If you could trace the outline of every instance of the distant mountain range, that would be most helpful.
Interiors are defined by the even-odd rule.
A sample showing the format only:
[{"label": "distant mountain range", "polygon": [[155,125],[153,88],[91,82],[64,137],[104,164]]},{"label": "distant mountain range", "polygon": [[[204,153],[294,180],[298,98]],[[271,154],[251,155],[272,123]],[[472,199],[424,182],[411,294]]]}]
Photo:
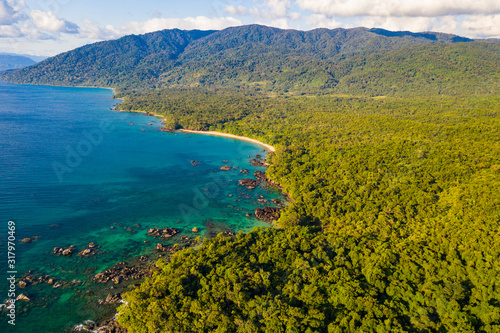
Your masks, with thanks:
[{"label": "distant mountain range", "polygon": [[[480,42],[459,36],[434,32],[417,33],[364,28],[344,29],[318,29],[310,31],[285,30],[257,25],[248,25],[216,31],[200,31],[166,30],[140,35],[131,35],[115,40],[90,44],[45,60],[28,68],[0,73],[0,79],[18,83],[114,87],[119,88],[227,88],[282,92],[332,89],[337,92],[354,92],[373,95],[386,94],[399,89],[401,80],[406,83],[405,88],[411,90],[413,83],[421,85],[430,84],[436,92],[460,90],[460,81],[449,82],[450,77],[462,77],[472,84],[479,83],[484,88],[484,75],[494,81],[498,72],[500,45],[494,42]],[[366,84],[377,79],[378,85]],[[482,77],[481,82],[476,82],[480,73]]]},{"label": "distant mountain range", "polygon": [[18,69],[30,66],[36,64],[36,63],[37,62],[32,59],[25,56],[10,54],[6,54],[0,53],[0,71],[2,71],[10,69]]}]

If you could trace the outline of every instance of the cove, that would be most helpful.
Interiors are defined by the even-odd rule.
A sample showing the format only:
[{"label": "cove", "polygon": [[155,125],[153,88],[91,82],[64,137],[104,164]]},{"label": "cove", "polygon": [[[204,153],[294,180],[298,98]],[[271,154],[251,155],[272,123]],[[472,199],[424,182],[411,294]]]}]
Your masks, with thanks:
[{"label": "cove", "polygon": [[[182,246],[181,236],[209,238],[220,232],[246,232],[257,226],[270,226],[250,216],[255,208],[273,204],[262,201],[282,197],[276,190],[260,187],[251,190],[238,185],[239,178],[253,178],[253,172],[264,168],[250,165],[250,158],[266,154],[262,147],[253,143],[223,137],[188,133],[168,133],[160,131],[161,119],[138,113],[127,113],[110,110],[120,101],[112,100],[112,90],[104,89],[17,85],[0,83],[0,168],[1,172],[0,195],[1,278],[0,285],[0,302],[4,303],[8,297],[7,258],[8,221],[15,222],[15,268],[17,281],[28,272],[38,280],[21,289],[16,282],[16,295],[27,294],[31,301],[16,301],[16,324],[14,329],[8,322],[4,311],[0,324],[1,332],[63,332],[86,320],[95,320],[111,311],[115,305],[98,304],[98,299],[132,289],[135,281],[97,283],[94,279],[96,274],[104,272],[119,262],[134,264],[143,256],[146,263],[154,263],[159,254],[155,248],[157,243]],[[176,228],[180,232],[166,241],[146,235],[150,228]],[[54,255],[53,248],[74,245],[76,252],[71,256]],[[98,247],[95,255],[83,257],[76,254],[93,242]],[[220,170],[224,164],[232,168],[228,171]],[[26,238],[33,239],[28,244],[20,241]],[[49,284],[46,277],[53,278],[53,283]],[[195,227],[200,231],[195,234],[191,231]],[[240,173],[247,168],[248,174]]]}]

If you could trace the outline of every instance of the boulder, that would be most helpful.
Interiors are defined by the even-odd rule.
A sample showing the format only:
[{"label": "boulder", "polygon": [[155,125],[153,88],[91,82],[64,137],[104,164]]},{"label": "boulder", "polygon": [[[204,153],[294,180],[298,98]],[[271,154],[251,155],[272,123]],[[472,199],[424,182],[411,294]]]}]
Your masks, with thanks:
[{"label": "boulder", "polygon": [[275,207],[265,206],[267,207],[261,208],[256,208],[255,211],[255,215],[258,219],[271,223],[278,220],[280,215],[280,209]]},{"label": "boulder", "polygon": [[250,162],[252,166],[259,166],[257,167],[265,166],[265,163],[259,159],[255,159],[255,158],[250,161]]},{"label": "boulder", "polygon": [[147,234],[150,236],[166,238],[169,238],[177,234],[179,231],[173,228],[152,228],[150,229],[149,229]]},{"label": "boulder", "polygon": [[29,301],[31,300],[26,294],[22,294],[22,293],[18,295],[16,299],[17,300]]},{"label": "boulder", "polygon": [[267,181],[267,178],[264,172],[260,171],[255,171],[254,174],[255,177],[261,181]]},{"label": "boulder", "polygon": [[86,257],[92,254],[93,253],[91,249],[84,249],[80,251],[79,254],[80,255]]},{"label": "boulder", "polygon": [[270,200],[275,204],[279,206],[283,206],[284,205],[282,200],[281,200],[277,198],[273,199]]},{"label": "boulder", "polygon": [[255,179],[250,179],[247,178],[239,180],[239,185],[244,186],[248,188],[254,188],[260,184],[260,181]]},{"label": "boulder", "polygon": [[112,278],[111,281],[115,284],[119,284],[121,281],[122,283],[123,277],[121,276],[116,276]]},{"label": "boulder", "polygon": [[21,241],[21,242],[26,243],[30,243],[32,241],[31,238],[23,238]]},{"label": "boulder", "polygon": [[231,170],[231,167],[227,165],[220,167],[220,170],[227,171]]}]

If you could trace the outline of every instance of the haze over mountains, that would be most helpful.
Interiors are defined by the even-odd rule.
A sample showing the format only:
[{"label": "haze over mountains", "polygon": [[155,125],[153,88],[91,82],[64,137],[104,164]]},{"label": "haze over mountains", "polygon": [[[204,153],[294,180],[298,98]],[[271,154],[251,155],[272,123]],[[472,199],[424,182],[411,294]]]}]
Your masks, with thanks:
[{"label": "haze over mountains", "polygon": [[17,69],[27,67],[36,64],[36,61],[28,57],[19,55],[3,53],[0,53],[0,71],[11,69]]},{"label": "haze over mountains", "polygon": [[[434,93],[446,93],[453,94],[464,80],[449,83],[449,76],[466,78],[468,82],[476,83],[485,91],[490,89],[483,77],[480,81],[476,77],[485,74],[490,77],[487,82],[496,80],[491,73],[498,72],[499,43],[475,41],[458,36],[434,32],[418,33],[389,31],[381,29],[356,28],[352,29],[318,29],[310,31],[285,30],[256,25],[229,28],[219,31],[198,31],[166,30],[140,35],[131,35],[115,40],[90,44],[45,60],[32,67],[0,74],[2,80],[19,83],[113,87],[118,88],[231,88],[280,92],[332,90],[339,93],[353,92],[371,95],[388,95],[401,88],[397,82],[404,80],[408,91],[414,90],[412,84],[431,84]],[[365,87],[368,80],[378,80],[379,84]],[[446,78],[435,75],[441,72],[446,72]]]}]

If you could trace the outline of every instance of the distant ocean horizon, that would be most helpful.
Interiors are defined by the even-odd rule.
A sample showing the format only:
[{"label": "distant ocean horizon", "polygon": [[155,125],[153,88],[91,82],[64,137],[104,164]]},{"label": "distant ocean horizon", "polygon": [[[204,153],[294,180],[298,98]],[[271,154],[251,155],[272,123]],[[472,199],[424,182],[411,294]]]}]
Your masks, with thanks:
[{"label": "distant ocean horizon", "polygon": [[[96,320],[110,313],[114,306],[98,304],[98,300],[133,288],[125,283],[96,283],[92,277],[119,262],[125,262],[143,255],[151,262],[157,259],[156,243],[181,244],[181,236],[209,238],[222,231],[246,232],[257,226],[270,226],[252,216],[254,208],[266,206],[259,199],[283,198],[276,190],[263,188],[249,189],[238,185],[238,179],[253,178],[253,172],[265,168],[250,166],[250,157],[267,154],[262,147],[253,143],[222,137],[184,133],[168,133],[160,131],[162,119],[139,113],[118,112],[110,109],[120,101],[113,100],[111,89],[16,85],[0,82],[0,203],[0,249],[2,277],[0,284],[0,304],[8,299],[10,271],[16,271],[16,297],[23,292],[31,301],[16,301],[15,326],[11,325],[5,309],[0,314],[0,332],[64,332],[87,320]],[[167,241],[147,236],[147,230],[155,227],[178,229],[180,233]],[[85,258],[76,254],[93,241],[98,249],[95,255]],[[66,248],[73,244],[77,251],[69,257],[52,254],[54,247]],[[22,289],[17,282],[29,272],[38,280]],[[15,248],[8,250],[9,236],[15,236]],[[46,283],[48,276],[61,285]],[[220,170],[222,165],[230,165],[231,171]],[[14,267],[7,266],[10,255]],[[240,173],[241,169],[248,169],[248,174]],[[200,233],[191,232],[196,226]],[[31,242],[20,242],[29,237]]]}]

